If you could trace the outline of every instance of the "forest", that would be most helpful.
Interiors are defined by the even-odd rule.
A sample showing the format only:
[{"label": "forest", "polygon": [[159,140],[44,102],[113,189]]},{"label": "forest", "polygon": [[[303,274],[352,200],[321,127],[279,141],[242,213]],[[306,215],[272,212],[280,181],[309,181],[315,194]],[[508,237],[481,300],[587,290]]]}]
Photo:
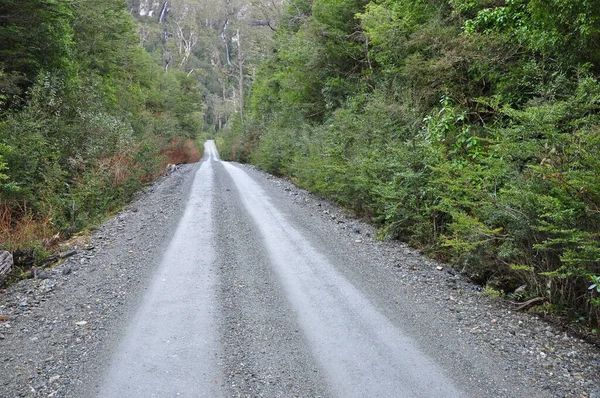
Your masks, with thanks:
[{"label": "forest", "polygon": [[199,159],[193,143],[214,136],[224,159],[250,163],[344,206],[378,225],[381,239],[399,239],[461,270],[484,287],[484,294],[518,301],[539,298],[539,314],[568,315],[574,321],[597,329],[600,313],[600,2],[584,0],[252,0],[3,0],[0,4],[0,250],[32,249],[37,262],[47,256],[49,238],[67,236],[94,226],[133,197],[134,193],[161,174],[165,164]]}]

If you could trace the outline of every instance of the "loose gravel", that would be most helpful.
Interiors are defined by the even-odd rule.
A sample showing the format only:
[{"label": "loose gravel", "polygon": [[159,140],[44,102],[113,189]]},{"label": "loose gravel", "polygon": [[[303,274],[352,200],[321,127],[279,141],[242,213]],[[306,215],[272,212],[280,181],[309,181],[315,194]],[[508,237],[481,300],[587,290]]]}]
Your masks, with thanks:
[{"label": "loose gravel", "polygon": [[[94,390],[100,372],[115,348],[123,327],[136,308],[182,213],[197,164],[181,166],[177,171],[146,189],[131,205],[80,240],[77,246],[63,249],[77,252],[59,265],[46,271],[48,279],[25,279],[0,294],[0,315],[9,320],[0,322],[0,397],[86,397],[86,391]],[[473,347],[483,355],[501,364],[510,373],[551,397],[577,397],[600,398],[600,349],[549,324],[534,314],[515,312],[508,302],[487,297],[465,277],[446,265],[431,261],[400,242],[375,240],[375,229],[345,211],[296,187],[288,181],[264,174],[273,189],[281,191],[306,214],[310,214],[332,234],[369,258],[377,260],[382,274],[394,281],[419,309],[426,309],[437,325],[443,325],[444,339]],[[248,172],[262,174],[247,165]]]}]

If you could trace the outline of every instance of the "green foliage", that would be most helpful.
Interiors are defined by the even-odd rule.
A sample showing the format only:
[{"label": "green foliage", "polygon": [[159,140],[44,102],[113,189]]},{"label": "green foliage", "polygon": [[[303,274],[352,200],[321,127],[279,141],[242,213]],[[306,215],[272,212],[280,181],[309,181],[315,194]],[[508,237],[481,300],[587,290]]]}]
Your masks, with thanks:
[{"label": "green foliage", "polygon": [[133,21],[125,9],[123,0],[81,0],[73,3],[74,15],[72,25],[74,32],[76,55],[77,60],[84,70],[92,71],[105,77],[115,77],[119,75],[126,78],[128,73],[134,72],[129,69],[132,55],[136,52],[135,48],[137,43]]},{"label": "green foliage", "polygon": [[11,148],[4,144],[0,144],[0,192],[9,192],[17,190],[17,185],[10,181],[9,177],[6,173],[7,169],[7,164],[4,159],[3,154],[7,154],[11,152]]},{"label": "green foliage", "polygon": [[385,67],[396,69],[405,62],[407,56],[417,50],[412,44],[414,35],[423,25],[436,18],[434,5],[430,2],[420,0],[416,1],[397,1],[372,2],[367,5],[364,13],[358,14],[365,34],[370,40],[370,45],[375,49],[374,54],[376,60]]},{"label": "green foliage", "polygon": [[0,5],[0,13],[2,17],[0,21],[0,70],[4,72],[0,77],[0,91],[5,98],[5,107],[20,104],[26,96],[26,92],[36,79],[39,73],[43,71],[59,71],[68,78],[73,78],[77,71],[77,65],[73,60],[73,30],[70,24],[72,17],[72,2],[65,0],[5,0]]},{"label": "green foliage", "polygon": [[493,299],[499,299],[504,297],[505,293],[501,290],[497,290],[493,287],[489,286],[486,285],[483,290],[482,293],[483,295]]},{"label": "green foliage", "polygon": [[356,14],[361,11],[366,2],[363,0],[314,0],[312,3],[312,15],[328,29],[329,33],[334,32],[341,32],[349,34],[355,31],[358,27],[358,22],[355,18]]},{"label": "green foliage", "polygon": [[555,57],[564,62],[566,67],[570,63],[592,62],[597,67],[600,60],[598,55],[600,32],[600,3],[586,0],[553,0],[549,1],[533,0],[509,0],[505,5],[485,8],[478,12],[474,18],[465,22],[465,32],[483,31],[488,34],[498,32],[509,35],[532,50],[548,56]]}]

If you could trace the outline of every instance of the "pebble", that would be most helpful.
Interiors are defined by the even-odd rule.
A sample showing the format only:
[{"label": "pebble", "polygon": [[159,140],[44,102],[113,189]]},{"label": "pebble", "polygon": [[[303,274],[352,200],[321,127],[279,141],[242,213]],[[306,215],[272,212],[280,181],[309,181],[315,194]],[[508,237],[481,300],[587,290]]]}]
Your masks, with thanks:
[{"label": "pebble", "polygon": [[42,280],[49,279],[50,277],[50,275],[45,271],[39,271],[37,274],[37,278]]}]

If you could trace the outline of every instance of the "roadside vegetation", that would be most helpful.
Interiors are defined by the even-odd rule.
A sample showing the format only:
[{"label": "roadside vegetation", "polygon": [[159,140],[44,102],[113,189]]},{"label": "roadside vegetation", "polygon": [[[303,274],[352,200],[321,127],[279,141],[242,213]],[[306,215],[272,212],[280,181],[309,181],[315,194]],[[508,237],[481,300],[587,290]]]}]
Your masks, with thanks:
[{"label": "roadside vegetation", "polygon": [[290,0],[281,15],[269,55],[258,65],[243,116],[231,121],[217,139],[222,158],[254,163],[269,172],[289,177],[300,186],[332,199],[379,223],[382,235],[402,239],[444,261],[452,263],[492,291],[523,300],[544,297],[542,310],[565,314],[596,328],[600,317],[600,3],[583,0],[334,0]]},{"label": "roadside vegetation", "polygon": [[132,198],[134,193],[163,173],[166,163],[196,162],[201,157],[195,143],[202,131],[202,85],[195,79],[176,69],[166,71],[157,55],[140,45],[138,26],[122,0],[84,0],[76,1],[50,0],[7,0],[0,3],[0,250],[13,251],[16,266],[30,267],[43,261],[56,244],[77,232],[95,225]]}]

